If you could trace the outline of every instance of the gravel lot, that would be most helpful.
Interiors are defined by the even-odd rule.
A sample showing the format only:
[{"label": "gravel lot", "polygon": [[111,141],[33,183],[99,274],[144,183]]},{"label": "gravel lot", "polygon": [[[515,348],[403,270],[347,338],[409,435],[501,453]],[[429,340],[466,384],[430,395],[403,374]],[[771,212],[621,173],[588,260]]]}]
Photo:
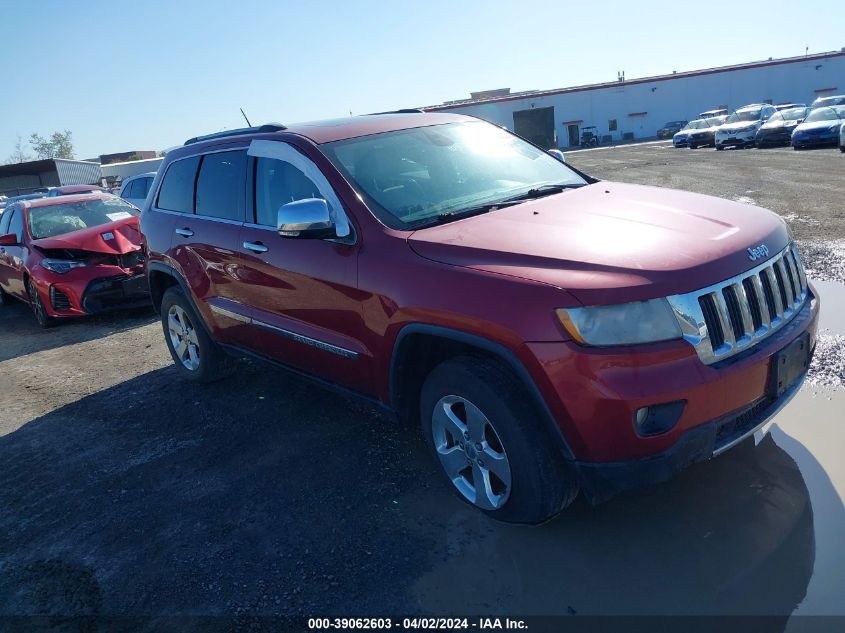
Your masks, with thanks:
[{"label": "gravel lot", "polygon": [[[845,531],[845,473],[830,466],[841,460],[842,434],[829,423],[845,402],[840,391],[805,394],[819,406],[814,425],[795,431],[787,420],[754,451],[735,451],[693,468],[668,484],[632,493],[595,508],[579,501],[560,518],[536,529],[499,525],[466,508],[439,478],[416,430],[403,428],[377,412],[274,369],[245,362],[233,378],[211,386],[190,385],[176,377],[155,315],[139,313],[80,321],[42,332],[22,304],[0,310],[0,615],[46,614],[70,631],[85,624],[66,616],[138,616],[135,625],[155,628],[145,617],[189,616],[178,628],[264,628],[272,615],[501,614],[749,613],[773,615],[769,629],[780,632],[792,611],[845,614],[845,581],[835,535]],[[774,209],[788,219],[817,278],[845,281],[841,244],[845,238],[845,155],[833,152],[675,150],[661,143],[567,154],[571,164],[602,178],[680,188],[751,202]],[[193,620],[198,614],[229,619]]]}]

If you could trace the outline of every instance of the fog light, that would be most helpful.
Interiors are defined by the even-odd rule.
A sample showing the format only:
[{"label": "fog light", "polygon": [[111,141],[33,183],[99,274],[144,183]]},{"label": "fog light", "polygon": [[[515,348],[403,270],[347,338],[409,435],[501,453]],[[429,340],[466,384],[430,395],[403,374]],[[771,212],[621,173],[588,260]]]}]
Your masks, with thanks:
[{"label": "fog light", "polygon": [[672,429],[677,423],[682,413],[686,403],[685,399],[639,408],[635,413],[634,418],[636,431],[641,436],[651,436],[664,433]]}]

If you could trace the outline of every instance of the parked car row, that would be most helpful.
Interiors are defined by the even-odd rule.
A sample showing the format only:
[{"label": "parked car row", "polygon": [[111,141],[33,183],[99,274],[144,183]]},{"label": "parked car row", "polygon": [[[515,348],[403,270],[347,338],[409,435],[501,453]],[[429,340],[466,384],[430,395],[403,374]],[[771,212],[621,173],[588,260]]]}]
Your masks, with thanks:
[{"label": "parked car row", "polygon": [[700,117],[690,122],[673,135],[673,146],[678,147],[688,147],[692,149],[703,146],[711,146],[720,151],[728,148],[763,147],[778,145],[791,145],[795,150],[827,146],[837,146],[845,153],[845,143],[842,139],[845,134],[845,96],[834,96],[818,99],[809,107],[795,103],[777,105],[763,104],[750,104],[739,108],[728,116]]}]

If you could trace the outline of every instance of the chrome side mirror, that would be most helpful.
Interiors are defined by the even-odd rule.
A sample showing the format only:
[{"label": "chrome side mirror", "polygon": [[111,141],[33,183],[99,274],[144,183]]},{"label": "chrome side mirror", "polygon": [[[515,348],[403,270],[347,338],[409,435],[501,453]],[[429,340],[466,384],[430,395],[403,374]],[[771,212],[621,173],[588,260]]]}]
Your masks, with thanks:
[{"label": "chrome side mirror", "polygon": [[277,216],[277,227],[280,236],[291,238],[302,238],[319,239],[336,237],[336,228],[330,214],[326,200],[314,198],[308,198],[285,204],[279,208]]},{"label": "chrome side mirror", "polygon": [[550,155],[564,163],[566,162],[564,154],[561,150],[557,149],[550,149],[546,151],[550,154]]}]

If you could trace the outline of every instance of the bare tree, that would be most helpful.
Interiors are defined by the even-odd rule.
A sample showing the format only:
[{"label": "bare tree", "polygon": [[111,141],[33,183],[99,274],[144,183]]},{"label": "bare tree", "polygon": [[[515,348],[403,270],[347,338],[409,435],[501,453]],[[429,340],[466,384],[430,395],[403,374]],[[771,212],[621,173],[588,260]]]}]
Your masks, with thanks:
[{"label": "bare tree", "polygon": [[30,137],[29,142],[39,159],[59,158],[70,159],[74,159],[74,150],[72,140],[72,134],[68,129],[63,132],[56,131],[48,139],[34,132]]},{"label": "bare tree", "polygon": [[33,157],[25,151],[22,139],[19,134],[13,152],[7,159],[7,164],[16,164],[30,161]]}]

